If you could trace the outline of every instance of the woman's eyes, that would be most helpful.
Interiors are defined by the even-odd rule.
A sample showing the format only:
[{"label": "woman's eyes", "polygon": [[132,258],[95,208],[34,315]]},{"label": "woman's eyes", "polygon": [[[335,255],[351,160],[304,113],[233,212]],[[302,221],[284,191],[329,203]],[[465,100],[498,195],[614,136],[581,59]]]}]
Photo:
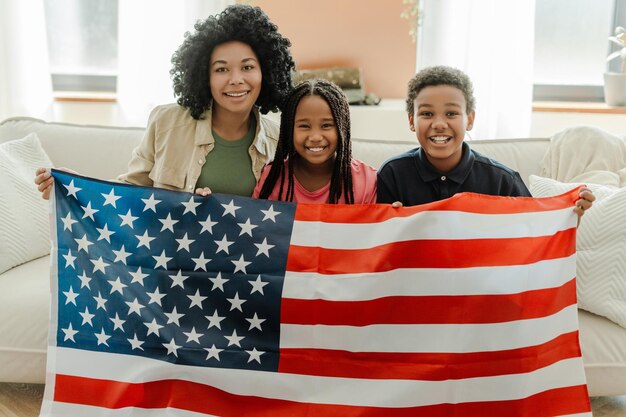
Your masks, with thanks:
[{"label": "woman's eyes", "polygon": [[242,69],[246,71],[249,71],[255,69],[255,66],[251,65],[245,65]]}]

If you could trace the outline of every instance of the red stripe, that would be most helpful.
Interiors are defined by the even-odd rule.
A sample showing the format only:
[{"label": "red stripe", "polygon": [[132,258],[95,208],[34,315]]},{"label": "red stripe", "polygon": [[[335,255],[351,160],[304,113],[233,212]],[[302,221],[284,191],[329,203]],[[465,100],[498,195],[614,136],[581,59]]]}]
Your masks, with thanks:
[{"label": "red stripe", "polygon": [[370,205],[366,210],[356,210],[350,205],[334,205],[332,210],[325,209],[324,205],[304,204],[298,204],[296,209],[295,220],[304,221],[320,221],[328,223],[371,223],[380,222],[397,217],[407,217],[417,213],[434,210],[443,211],[455,211],[486,214],[514,214],[519,213],[552,211],[574,206],[575,201],[579,199],[579,191],[581,187],[577,187],[557,197],[538,198],[516,197],[505,197],[493,196],[471,193],[459,193],[448,199],[411,207],[393,208],[387,204]]},{"label": "red stripe", "polygon": [[286,298],[281,301],[281,323],[286,324],[311,325],[332,325],[365,326],[377,324],[453,324],[494,323],[530,319],[552,315],[571,305],[576,304],[576,283],[573,279],[559,287],[535,290],[514,294],[431,296],[394,296],[362,301],[341,301],[294,299]]},{"label": "red stripe", "polygon": [[112,409],[131,407],[154,409],[169,407],[201,413],[230,417],[291,417],[295,416],[320,417],[387,417],[391,415],[399,417],[487,416],[494,417],[542,417],[589,412],[590,406],[586,386],[576,386],[551,390],[518,400],[448,404],[402,408],[363,407],[355,406],[302,403],[284,400],[235,395],[215,388],[192,382],[177,380],[168,380],[134,384],[61,375],[57,374],[54,401],[95,406]]},{"label": "red stripe", "polygon": [[492,239],[458,240],[417,240],[391,243],[367,249],[332,249],[292,245],[289,250],[286,270],[294,272],[317,272],[323,274],[334,274],[376,272],[388,271],[400,268],[458,268],[488,266],[499,266],[531,264],[543,260],[562,258],[572,255],[576,249],[575,237],[576,229],[572,228],[558,232],[552,236]]},{"label": "red stripe", "polygon": [[581,352],[578,346],[578,332],[571,332],[539,345],[515,349],[487,352],[455,353],[403,353],[357,352],[317,349],[281,349],[280,353],[279,372],[330,377],[373,379],[394,379],[440,381],[511,374],[528,373],[565,359],[580,357]]}]

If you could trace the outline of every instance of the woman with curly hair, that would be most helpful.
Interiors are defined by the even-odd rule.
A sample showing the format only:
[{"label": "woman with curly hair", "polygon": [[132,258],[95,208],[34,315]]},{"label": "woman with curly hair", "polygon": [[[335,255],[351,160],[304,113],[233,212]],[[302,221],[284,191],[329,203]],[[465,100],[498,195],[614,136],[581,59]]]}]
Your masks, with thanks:
[{"label": "woman with curly hair", "polygon": [[[264,166],[273,159],[279,132],[278,124],[265,117],[268,112],[279,110],[283,100],[292,87],[291,73],[295,66],[289,50],[291,43],[277,31],[277,27],[260,8],[239,4],[226,7],[222,13],[195,24],[195,32],[186,35],[185,40],[173,56],[171,73],[177,103],[159,106],[152,111],[143,140],[133,152],[127,173],[117,177],[122,181],[140,185],[195,192],[205,195],[215,192],[250,196]],[[39,168],[35,181],[44,198],[48,197],[53,183],[49,171]]]}]

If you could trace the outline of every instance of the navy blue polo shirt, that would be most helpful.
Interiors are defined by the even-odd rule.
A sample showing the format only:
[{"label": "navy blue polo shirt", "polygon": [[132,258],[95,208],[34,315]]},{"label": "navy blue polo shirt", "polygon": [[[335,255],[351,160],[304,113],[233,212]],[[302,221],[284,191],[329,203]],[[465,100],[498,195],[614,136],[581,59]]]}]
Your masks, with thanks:
[{"label": "navy blue polo shirt", "polygon": [[388,160],[382,165],[378,172],[377,183],[377,203],[383,203],[401,202],[406,206],[410,206],[428,203],[451,197],[456,193],[469,192],[499,196],[532,196],[516,171],[471,149],[465,141],[462,146],[462,157],[460,162],[452,171],[445,173],[439,172],[428,160],[422,148],[416,148]]}]

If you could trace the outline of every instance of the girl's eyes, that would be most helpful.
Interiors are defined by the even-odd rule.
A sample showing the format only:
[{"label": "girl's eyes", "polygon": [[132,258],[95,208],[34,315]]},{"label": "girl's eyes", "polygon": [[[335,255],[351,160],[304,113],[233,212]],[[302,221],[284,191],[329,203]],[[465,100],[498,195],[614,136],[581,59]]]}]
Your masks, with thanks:
[{"label": "girl's eyes", "polygon": [[326,129],[333,128],[334,126],[334,124],[332,123],[324,123],[323,125],[322,123],[322,128]]}]

